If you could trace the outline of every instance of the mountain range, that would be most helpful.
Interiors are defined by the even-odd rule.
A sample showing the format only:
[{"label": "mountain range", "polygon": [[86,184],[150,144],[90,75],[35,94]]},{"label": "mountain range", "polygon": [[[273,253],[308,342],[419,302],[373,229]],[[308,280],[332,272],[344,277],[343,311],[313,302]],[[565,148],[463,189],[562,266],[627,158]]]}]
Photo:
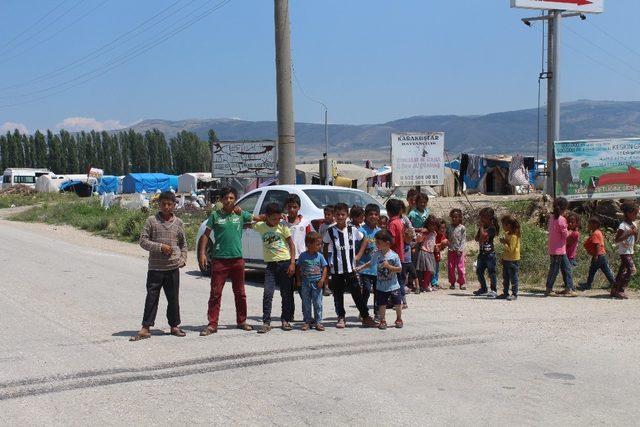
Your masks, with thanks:
[{"label": "mountain range", "polygon": [[[534,154],[537,150],[537,127],[538,111],[536,108],[470,116],[447,115],[435,116],[415,116],[378,124],[353,125],[345,124],[329,124],[330,147],[328,156],[345,160],[387,160],[390,155],[390,134],[396,132],[425,131],[445,131],[445,151],[456,154],[463,152],[481,154]],[[566,140],[640,136],[640,102],[602,101],[581,100],[561,105],[561,139]],[[220,140],[253,140],[277,138],[277,123],[273,121],[250,121],[234,119],[195,119],[174,121],[149,118],[130,127],[138,132],[157,128],[170,138],[182,130],[192,131],[206,141],[209,129],[214,129]],[[296,123],[297,155],[299,159],[310,160],[319,158],[324,151],[324,124],[308,123]],[[544,109],[541,113],[541,137],[540,152],[545,153],[545,125],[546,115]]]}]

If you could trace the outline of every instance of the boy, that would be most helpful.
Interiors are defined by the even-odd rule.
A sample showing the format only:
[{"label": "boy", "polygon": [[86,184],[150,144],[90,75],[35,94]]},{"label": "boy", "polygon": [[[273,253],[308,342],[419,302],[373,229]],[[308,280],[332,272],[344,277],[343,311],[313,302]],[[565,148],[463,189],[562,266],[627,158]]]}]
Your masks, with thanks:
[{"label": "boy", "polygon": [[[333,292],[335,308],[338,319],[336,327],[340,329],[345,328],[345,319],[344,296],[345,291],[349,291],[362,318],[362,325],[366,327],[373,327],[378,326],[370,316],[367,305],[364,300],[355,268],[356,262],[360,259],[366,248],[368,243],[360,231],[351,225],[347,225],[347,219],[349,212],[349,206],[343,203],[337,203],[334,208],[335,225],[329,227],[323,238],[325,259],[331,253],[331,287]],[[362,241],[361,248],[357,254],[355,249],[357,241]]]},{"label": "boy", "polygon": [[206,249],[209,237],[213,232],[214,240],[211,263],[211,289],[207,312],[208,326],[200,332],[200,336],[208,336],[217,332],[222,293],[226,280],[230,277],[235,300],[237,328],[250,332],[253,328],[246,323],[247,315],[246,295],[244,285],[244,262],[242,250],[242,237],[244,225],[260,219],[251,214],[236,207],[237,191],[229,186],[220,190],[220,200],[223,209],[213,211],[207,223],[205,231],[198,244],[199,249],[198,258],[201,269],[206,269],[207,263]]},{"label": "boy", "polygon": [[356,227],[358,228],[363,224],[365,217],[365,212],[363,208],[357,205],[353,205],[350,211],[349,215],[351,224]]},{"label": "boy", "polygon": [[[320,234],[323,240],[328,228],[335,224],[334,219],[334,205],[326,205],[323,210],[324,215],[324,219],[322,223],[318,227],[316,231]],[[329,288],[329,281],[326,281],[324,285],[323,294],[325,296],[330,296],[331,292]],[[330,258],[326,258],[327,261],[330,265],[332,262]]]},{"label": "boy", "polygon": [[[390,199],[386,204],[386,208],[389,216],[389,220],[387,226],[387,230],[393,239],[391,249],[399,256],[401,263],[404,262],[404,244],[405,224],[403,221],[402,213],[405,208],[404,204],[401,200],[395,199]],[[399,275],[397,279],[400,284],[400,291],[404,305],[406,306],[405,291],[405,284],[402,275]]]},{"label": "boy", "polygon": [[616,286],[611,289],[611,297],[618,299],[629,299],[625,292],[625,288],[628,284],[632,275],[636,273],[636,268],[633,260],[634,248],[638,235],[638,230],[635,224],[639,210],[637,205],[632,202],[625,202],[622,207],[624,218],[617,231],[615,238],[615,242],[618,247],[618,252],[620,256],[620,265],[618,273],[616,277]]},{"label": "boy", "polygon": [[591,289],[594,278],[597,271],[601,270],[611,285],[612,289],[615,288],[615,279],[612,273],[607,260],[603,231],[600,230],[601,222],[599,218],[594,216],[589,219],[588,223],[588,227],[591,234],[584,244],[584,246],[587,252],[592,258],[589,270],[587,282],[579,285],[579,289],[583,291]]},{"label": "boy", "polygon": [[[325,329],[322,324],[323,296],[323,285],[327,278],[327,263],[323,255],[319,252],[322,246],[322,239],[319,233],[315,232],[311,232],[305,236],[306,251],[301,254],[297,262],[296,275],[297,288],[299,286],[302,299],[304,322],[301,330],[305,331],[314,326],[317,331],[324,331]],[[311,310],[313,306],[314,316],[311,316]]]},{"label": "boy", "polygon": [[267,265],[265,272],[265,278],[263,298],[263,324],[257,332],[263,334],[271,331],[271,311],[274,291],[277,283],[280,288],[282,303],[281,325],[283,331],[291,331],[295,308],[294,295],[295,249],[290,230],[282,221],[282,209],[278,203],[271,203],[266,206],[266,219],[254,224],[252,228],[262,236],[264,259]]},{"label": "boy", "polygon": [[287,197],[286,202],[287,215],[285,218],[285,223],[288,227],[291,233],[291,237],[295,247],[295,259],[297,260],[301,254],[306,250],[305,237],[308,233],[312,231],[310,222],[299,213],[301,205],[300,197],[296,194],[291,194]]},{"label": "boy", "polygon": [[[358,264],[359,265],[368,263],[376,249],[375,242],[375,235],[381,230],[378,226],[378,222],[380,215],[380,207],[376,204],[368,204],[365,208],[365,218],[364,223],[360,226],[359,230],[368,243]],[[362,287],[362,293],[365,304],[368,304],[369,297],[372,292],[374,293],[374,314],[377,318],[377,303],[375,298],[376,280],[377,271],[376,270],[376,265],[370,265],[369,267],[360,269],[360,280]]]},{"label": "boy", "polygon": [[179,269],[186,265],[187,253],[186,241],[182,221],[173,214],[176,204],[175,194],[170,192],[162,192],[159,197],[159,212],[154,216],[150,216],[147,220],[140,237],[139,243],[141,247],[149,252],[149,258],[147,280],[147,293],[141,330],[129,341],[137,341],[151,337],[150,327],[154,325],[158,307],[160,292],[163,288],[168,301],[167,316],[172,335],[179,337],[185,337],[185,332],[180,328],[179,289]]},{"label": "boy", "polygon": [[378,315],[380,319],[379,329],[384,330],[388,327],[385,319],[386,309],[389,302],[393,305],[396,311],[397,318],[395,324],[396,328],[403,328],[402,313],[402,298],[400,292],[400,285],[397,278],[399,274],[402,270],[400,258],[391,248],[394,238],[386,231],[381,231],[376,234],[375,239],[378,251],[373,254],[371,261],[359,268],[366,268],[371,264],[377,266],[377,279],[376,298],[378,301],[379,311]]}]

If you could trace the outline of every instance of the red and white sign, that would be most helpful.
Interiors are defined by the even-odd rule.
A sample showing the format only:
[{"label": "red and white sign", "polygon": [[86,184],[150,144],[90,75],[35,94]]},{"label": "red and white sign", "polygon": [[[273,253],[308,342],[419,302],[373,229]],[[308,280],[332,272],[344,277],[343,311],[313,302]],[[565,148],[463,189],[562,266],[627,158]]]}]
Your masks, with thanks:
[{"label": "red and white sign", "polygon": [[604,0],[511,0],[511,7],[544,10],[559,10],[584,13],[602,13],[604,10]]}]

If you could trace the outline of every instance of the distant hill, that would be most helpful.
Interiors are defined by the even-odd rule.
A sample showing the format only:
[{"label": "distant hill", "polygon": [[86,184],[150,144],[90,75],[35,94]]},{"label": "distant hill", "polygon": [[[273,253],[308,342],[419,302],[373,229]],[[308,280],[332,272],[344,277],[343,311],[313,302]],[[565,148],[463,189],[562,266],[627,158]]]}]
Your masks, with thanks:
[{"label": "distant hill", "polygon": [[[422,131],[446,131],[446,150],[453,153],[466,152],[474,153],[529,154],[536,152],[536,137],[537,109],[527,109],[474,116],[416,116],[380,124],[362,125],[329,125],[330,156],[351,160],[371,159],[376,160],[389,158],[389,141],[391,132]],[[562,139],[578,139],[640,136],[640,102],[595,101],[582,100],[562,105]],[[207,139],[208,129],[214,129],[221,140],[263,139],[277,139],[277,126],[275,121],[249,121],[230,119],[198,119],[174,121],[153,119],[140,122],[130,128],[139,131],[157,128],[170,137],[182,130],[194,131],[201,139]],[[324,124],[296,123],[297,154],[299,158],[310,159],[318,158],[324,150]],[[541,118],[543,122],[541,152],[545,151],[544,111]]]}]

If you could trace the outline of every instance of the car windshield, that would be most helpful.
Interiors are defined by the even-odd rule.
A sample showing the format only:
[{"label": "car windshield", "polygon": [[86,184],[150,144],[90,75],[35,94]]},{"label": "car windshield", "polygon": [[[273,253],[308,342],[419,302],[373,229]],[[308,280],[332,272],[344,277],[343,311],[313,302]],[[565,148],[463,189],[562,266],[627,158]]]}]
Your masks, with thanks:
[{"label": "car windshield", "polygon": [[338,203],[345,203],[349,206],[357,205],[363,207],[369,204],[375,204],[383,208],[380,202],[379,202],[370,195],[364,192],[360,191],[339,190],[334,187],[330,189],[308,189],[303,191],[310,199],[315,206],[321,209],[328,205],[334,205]]}]

